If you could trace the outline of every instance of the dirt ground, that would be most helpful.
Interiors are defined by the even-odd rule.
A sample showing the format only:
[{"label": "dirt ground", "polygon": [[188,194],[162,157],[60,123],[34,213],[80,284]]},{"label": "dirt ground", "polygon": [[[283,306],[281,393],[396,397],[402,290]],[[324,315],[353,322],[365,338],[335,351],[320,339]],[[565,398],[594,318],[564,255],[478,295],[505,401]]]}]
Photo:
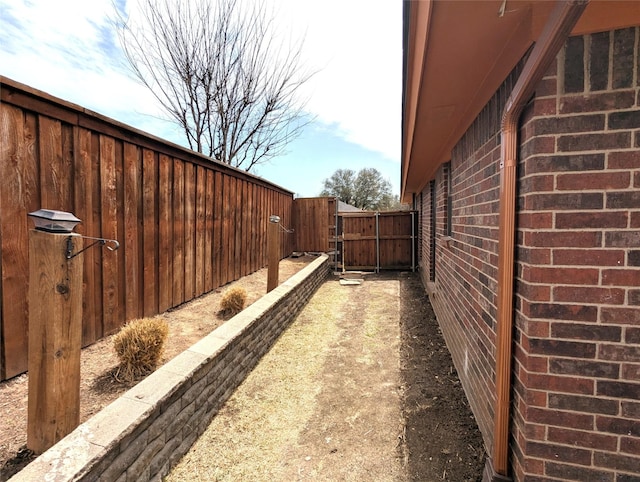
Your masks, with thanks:
[{"label": "dirt ground", "polygon": [[[361,286],[341,286],[335,279],[324,284],[299,317],[220,412],[209,429],[169,477],[168,481],[193,480],[421,480],[480,481],[484,460],[483,444],[418,276],[407,272],[384,275],[365,275]],[[7,479],[32,458],[26,449],[27,375],[0,384],[0,481]],[[108,338],[82,351],[82,421],[89,417],[130,387],[116,382],[110,374],[117,363]],[[169,348],[164,356],[167,361],[224,321],[216,315],[221,293],[212,293],[164,315],[171,325]],[[235,282],[247,288],[250,304],[263,294],[266,288],[266,269]],[[311,258],[284,259],[280,268],[281,281],[302,268]]]},{"label": "dirt ground", "polygon": [[407,456],[407,467],[408,481],[481,481],[485,460],[484,444],[436,319],[419,277],[414,274],[403,274],[399,277],[402,296],[400,320],[402,335],[401,350],[403,389],[403,417],[406,429],[404,435]]},{"label": "dirt ground", "polygon": [[302,313],[220,411],[203,435],[167,478],[167,482],[202,480],[226,482],[237,481],[312,481],[480,481],[485,458],[482,441],[467,404],[448,352],[416,274],[365,275],[362,285],[343,286],[336,280],[325,282]]}]

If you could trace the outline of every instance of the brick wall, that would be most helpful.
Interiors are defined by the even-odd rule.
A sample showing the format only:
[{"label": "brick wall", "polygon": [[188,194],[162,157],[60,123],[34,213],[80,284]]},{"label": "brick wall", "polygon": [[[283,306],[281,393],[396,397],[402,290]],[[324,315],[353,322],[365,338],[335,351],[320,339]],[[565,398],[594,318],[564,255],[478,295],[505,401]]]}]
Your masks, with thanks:
[{"label": "brick wall", "polygon": [[[435,179],[422,193],[423,200],[430,200],[435,193],[436,207],[435,281],[426,285],[446,341],[487,446],[491,448],[493,441],[493,410],[495,386],[494,382],[497,287],[498,218],[500,135],[500,121],[505,102],[523,66],[522,61],[508,77],[452,152],[451,162],[440,167]],[[420,268],[423,280],[429,279],[429,244],[428,239],[423,239],[423,250]],[[447,236],[447,197],[450,182],[452,216],[451,237]],[[430,204],[424,207],[423,223],[430,223]],[[429,228],[424,227],[423,236],[428,235]]]},{"label": "brick wall", "polygon": [[514,407],[514,468],[518,480],[637,480],[640,475],[640,158],[640,124],[639,27],[571,38],[539,87],[523,118],[520,159],[516,353]]},{"label": "brick wall", "polygon": [[161,480],[206,429],[213,417],[280,335],[294,319],[329,273],[328,257],[324,255],[155,372],[48,450],[10,480],[16,482],[42,480],[55,481],[70,480],[85,481],[102,480],[119,482]]},{"label": "brick wall", "polygon": [[[640,480],[640,47],[639,27],[571,38],[536,91],[523,116],[520,136],[517,247],[514,383],[512,411],[511,463],[515,480],[586,480],[623,481]],[[444,335],[489,451],[493,442],[494,370],[497,288],[497,261],[500,135],[500,117],[506,100],[524,63],[524,59],[508,77],[451,153],[450,175],[444,165],[422,193],[422,248],[419,267]],[[436,200],[435,280],[430,283],[429,223],[432,193]],[[451,183],[452,223],[451,239],[445,235],[447,182]]]}]

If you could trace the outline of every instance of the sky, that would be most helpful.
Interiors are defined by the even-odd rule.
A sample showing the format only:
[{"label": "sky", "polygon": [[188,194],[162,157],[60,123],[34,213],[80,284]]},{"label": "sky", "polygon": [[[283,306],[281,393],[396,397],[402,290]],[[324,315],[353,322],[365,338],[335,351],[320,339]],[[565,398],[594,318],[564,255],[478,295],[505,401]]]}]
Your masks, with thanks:
[{"label": "sky", "polygon": [[[313,120],[287,148],[285,154],[257,167],[252,172],[303,197],[318,196],[325,180],[337,169],[359,170],[366,167],[375,167],[391,184],[394,195],[400,192],[401,81],[402,75],[402,1],[395,0],[267,0],[277,16],[278,28],[291,33],[293,38],[304,38],[303,65],[316,74],[303,87],[302,96],[307,99],[305,111]],[[111,0],[0,0],[0,74],[57,97],[77,104],[154,135],[186,146],[179,128],[163,119],[156,99],[129,72],[112,22],[114,7]],[[119,8],[125,7],[128,0],[116,0]]]}]

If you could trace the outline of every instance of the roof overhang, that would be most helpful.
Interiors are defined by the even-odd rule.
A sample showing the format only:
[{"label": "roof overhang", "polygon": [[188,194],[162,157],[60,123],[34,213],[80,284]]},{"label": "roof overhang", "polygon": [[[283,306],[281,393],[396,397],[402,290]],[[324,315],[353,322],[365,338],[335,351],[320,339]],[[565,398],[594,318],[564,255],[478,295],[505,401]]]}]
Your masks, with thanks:
[{"label": "roof overhang", "polygon": [[[401,199],[410,203],[412,194],[420,192],[434,176],[440,164],[450,159],[452,149],[513,68],[539,36],[554,5],[555,1],[525,0],[426,0],[416,1],[404,0],[404,50]],[[640,25],[640,9],[636,2],[623,1],[591,0],[572,34],[576,35]]]}]

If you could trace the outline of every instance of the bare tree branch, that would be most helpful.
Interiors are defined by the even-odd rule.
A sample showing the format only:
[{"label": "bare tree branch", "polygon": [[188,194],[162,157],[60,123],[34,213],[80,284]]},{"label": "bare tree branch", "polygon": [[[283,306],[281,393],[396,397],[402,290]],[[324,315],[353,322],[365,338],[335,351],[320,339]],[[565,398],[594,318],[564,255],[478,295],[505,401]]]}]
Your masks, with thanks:
[{"label": "bare tree branch", "polygon": [[277,31],[273,16],[269,15],[263,1],[244,2],[240,0],[138,0],[136,7],[127,18],[118,14],[118,29],[122,46],[133,73],[154,95],[168,116],[182,128],[190,148],[228,164],[248,170],[284,152],[287,144],[300,134],[305,125],[304,102],[299,97],[300,87],[309,80],[312,74],[302,69],[302,43],[291,45]]}]

